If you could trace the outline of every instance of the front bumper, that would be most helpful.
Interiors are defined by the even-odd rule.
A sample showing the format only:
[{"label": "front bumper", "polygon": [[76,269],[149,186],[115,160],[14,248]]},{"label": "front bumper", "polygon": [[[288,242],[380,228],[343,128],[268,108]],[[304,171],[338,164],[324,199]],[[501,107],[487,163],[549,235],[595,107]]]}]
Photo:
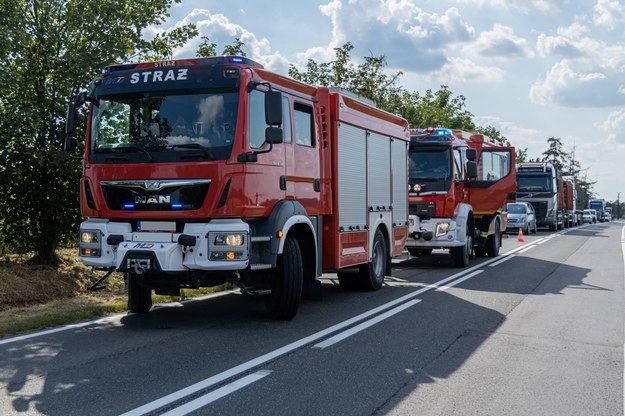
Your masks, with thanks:
[{"label": "front bumper", "polygon": [[[233,271],[247,268],[249,263],[249,226],[239,219],[221,219],[203,223],[186,223],[182,233],[163,231],[132,231],[131,223],[115,222],[98,219],[90,219],[81,223],[80,229],[81,237],[79,245],[81,259],[84,264],[98,268],[113,268],[118,271],[133,271],[137,273],[160,272],[182,272],[190,270]],[[222,235],[236,235],[242,237],[239,245],[234,246],[224,245]]]},{"label": "front bumper", "polygon": [[420,220],[419,216],[409,215],[409,234],[405,246],[411,248],[425,248],[429,249],[436,248],[446,248],[462,246],[466,243],[458,239],[461,230],[453,220],[449,218],[432,218],[428,220]]}]

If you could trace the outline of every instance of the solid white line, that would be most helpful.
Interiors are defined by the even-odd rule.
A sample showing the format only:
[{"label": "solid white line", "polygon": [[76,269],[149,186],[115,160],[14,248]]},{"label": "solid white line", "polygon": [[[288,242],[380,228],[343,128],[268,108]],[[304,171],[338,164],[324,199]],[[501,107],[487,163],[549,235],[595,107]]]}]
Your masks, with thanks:
[{"label": "solid white line", "polygon": [[327,339],[324,341],[313,346],[313,348],[323,349],[341,341],[376,324],[422,301],[420,300],[412,300],[373,318]]},{"label": "solid white line", "polygon": [[498,261],[489,265],[489,267],[495,267],[517,256],[515,255],[506,255]]},{"label": "solid white line", "polygon": [[162,416],[184,416],[219,399],[259,380],[265,377],[272,372],[268,370],[262,370],[237,380],[216,390],[191,401],[168,412],[162,414]]},{"label": "solid white line", "polygon": [[483,272],[483,270],[477,270],[472,273],[468,275],[454,281],[447,285],[440,287],[439,287],[435,290],[439,291],[445,291],[454,286],[477,275]]}]

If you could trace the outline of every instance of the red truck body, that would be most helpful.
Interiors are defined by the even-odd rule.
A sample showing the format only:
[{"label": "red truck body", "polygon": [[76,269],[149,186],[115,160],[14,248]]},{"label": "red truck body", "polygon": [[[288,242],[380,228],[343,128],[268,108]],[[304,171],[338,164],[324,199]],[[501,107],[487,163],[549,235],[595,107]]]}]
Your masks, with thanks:
[{"label": "red truck body", "polygon": [[295,315],[302,293],[317,297],[321,272],[357,267],[358,272],[341,277],[341,285],[375,290],[381,286],[385,273],[390,273],[390,258],[402,253],[407,233],[407,159],[408,127],[406,120],[386,112],[347,91],[307,85],[265,69],[261,65],[243,57],[205,58],[111,66],[92,85],[86,97],[90,104],[81,190],[81,214],[87,218],[81,225],[80,253],[84,263],[102,270],[123,272],[128,282],[130,311],[146,313],[151,307],[151,293],[176,294],[183,287],[195,288],[233,282],[248,294],[265,295],[269,314],[277,318],[289,319]]},{"label": "red truck body", "polygon": [[506,217],[502,210],[506,203],[514,200],[516,183],[515,174],[515,153],[513,147],[499,146],[481,134],[449,129],[412,129],[409,154],[410,160],[410,190],[409,194],[410,218],[410,233],[406,246],[412,255],[430,254],[433,249],[449,249],[456,266],[463,267],[467,265],[474,252],[479,256],[497,256],[503,232],[506,227]]}]

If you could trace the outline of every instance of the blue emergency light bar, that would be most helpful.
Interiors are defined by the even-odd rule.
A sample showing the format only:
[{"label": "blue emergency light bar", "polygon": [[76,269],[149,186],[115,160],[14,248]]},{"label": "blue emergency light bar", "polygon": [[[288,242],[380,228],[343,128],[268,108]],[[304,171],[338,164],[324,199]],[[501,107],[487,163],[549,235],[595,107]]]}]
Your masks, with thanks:
[{"label": "blue emergency light bar", "polygon": [[216,56],[212,57],[187,59],[183,59],[164,61],[160,61],[140,63],[110,65],[104,68],[103,72],[104,74],[121,71],[137,69],[152,68],[162,68],[182,66],[208,65],[233,64],[246,65],[255,68],[263,68],[262,65],[248,58],[241,56]]}]

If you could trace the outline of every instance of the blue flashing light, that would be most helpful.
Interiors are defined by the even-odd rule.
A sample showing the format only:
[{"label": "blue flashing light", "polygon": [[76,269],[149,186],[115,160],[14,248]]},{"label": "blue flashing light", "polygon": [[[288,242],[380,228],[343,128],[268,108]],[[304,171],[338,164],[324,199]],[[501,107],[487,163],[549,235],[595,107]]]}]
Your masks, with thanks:
[{"label": "blue flashing light", "polygon": [[180,209],[184,206],[182,204],[178,203],[173,203],[175,204],[171,204],[171,208],[174,209]]},{"label": "blue flashing light", "polygon": [[440,129],[440,128],[435,130],[435,135],[440,136],[453,136],[453,132],[451,130],[447,129]]},{"label": "blue flashing light", "polygon": [[134,209],[135,207],[135,205],[130,203],[129,204],[125,204],[123,205],[124,209]]},{"label": "blue flashing light", "polygon": [[241,57],[236,56],[231,58],[231,62],[239,63],[243,63],[244,61],[245,60]]}]

